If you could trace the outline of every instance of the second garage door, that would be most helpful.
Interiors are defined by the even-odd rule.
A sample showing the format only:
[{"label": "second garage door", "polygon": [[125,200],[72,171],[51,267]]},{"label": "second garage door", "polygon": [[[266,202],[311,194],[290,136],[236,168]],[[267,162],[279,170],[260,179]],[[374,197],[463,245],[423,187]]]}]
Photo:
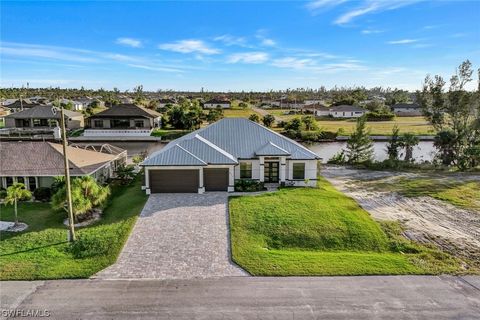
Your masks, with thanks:
[{"label": "second garage door", "polygon": [[228,191],[228,168],[224,169],[225,168],[208,168],[210,169],[204,168],[204,185],[206,191]]},{"label": "second garage door", "polygon": [[152,193],[194,193],[198,192],[199,182],[199,170],[151,170],[149,175],[150,179],[150,188]]}]

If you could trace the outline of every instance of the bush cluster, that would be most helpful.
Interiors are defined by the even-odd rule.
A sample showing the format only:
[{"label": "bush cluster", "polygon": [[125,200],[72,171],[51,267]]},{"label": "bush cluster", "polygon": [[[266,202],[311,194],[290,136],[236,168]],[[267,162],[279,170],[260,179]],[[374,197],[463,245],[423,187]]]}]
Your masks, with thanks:
[{"label": "bush cluster", "polygon": [[33,195],[35,199],[35,200],[39,201],[46,202],[50,201],[52,194],[51,189],[46,187],[39,187],[34,190]]},{"label": "bush cluster", "polygon": [[392,113],[388,112],[368,112],[366,115],[367,122],[368,121],[392,121],[395,117],[396,116]]},{"label": "bush cluster", "polygon": [[235,187],[235,191],[240,192],[250,192],[261,191],[265,189],[264,184],[265,183],[256,180],[250,179],[241,179],[236,181],[234,187]]}]

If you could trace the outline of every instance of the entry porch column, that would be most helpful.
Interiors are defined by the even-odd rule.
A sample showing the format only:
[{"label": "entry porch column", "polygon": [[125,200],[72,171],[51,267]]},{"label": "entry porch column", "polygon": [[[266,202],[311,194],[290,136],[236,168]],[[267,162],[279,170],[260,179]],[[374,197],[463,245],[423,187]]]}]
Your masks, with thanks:
[{"label": "entry porch column", "polygon": [[203,177],[204,177],[203,167],[200,167],[199,170],[199,185],[198,192],[199,194],[203,194],[205,192],[204,181]]},{"label": "entry porch column", "polygon": [[259,174],[259,178],[260,182],[264,182],[264,158],[265,157],[261,156],[259,158],[259,165],[260,169]]},{"label": "entry porch column", "polygon": [[233,192],[234,190],[235,175],[235,171],[234,166],[229,166],[228,171],[228,187],[227,191],[229,192]]},{"label": "entry porch column", "polygon": [[281,184],[284,185],[286,180],[286,157],[280,157],[280,162],[279,175],[279,179]]}]

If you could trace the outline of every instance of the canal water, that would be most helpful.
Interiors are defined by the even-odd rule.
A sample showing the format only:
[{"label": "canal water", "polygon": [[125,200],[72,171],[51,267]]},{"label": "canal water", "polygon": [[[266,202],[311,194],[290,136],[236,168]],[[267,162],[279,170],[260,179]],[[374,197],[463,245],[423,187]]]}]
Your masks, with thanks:
[{"label": "canal water", "polygon": [[[148,155],[160,150],[167,144],[163,142],[107,142],[127,150],[129,158],[137,154],[144,153]],[[321,157],[323,162],[326,162],[336,154],[346,147],[346,142],[340,141],[335,142],[324,142],[305,145],[306,147],[313,151],[320,157]],[[433,141],[422,141],[414,148],[413,155],[416,162],[431,161],[436,153],[436,149],[433,145]],[[387,142],[381,141],[376,141],[374,144],[374,156],[375,160],[380,161],[387,159],[387,155],[386,148]]]}]

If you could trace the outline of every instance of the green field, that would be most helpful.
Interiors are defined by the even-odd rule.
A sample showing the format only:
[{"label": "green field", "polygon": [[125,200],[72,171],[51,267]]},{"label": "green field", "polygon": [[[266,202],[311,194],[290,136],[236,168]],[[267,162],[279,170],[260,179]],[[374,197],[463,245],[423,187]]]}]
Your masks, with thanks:
[{"label": "green field", "polygon": [[[238,108],[232,108],[230,109],[224,109],[224,116],[227,117],[236,117],[247,118],[252,114],[259,114],[253,110],[249,108],[244,109]],[[261,115],[259,115],[260,117],[261,119]]]},{"label": "green field", "polygon": [[[112,189],[112,195],[104,211],[102,219],[93,225],[77,230],[78,239],[74,246],[66,242],[67,236],[67,229],[62,223],[66,213],[53,211],[48,203],[23,203],[19,205],[19,220],[28,224],[29,228],[23,232],[19,233],[2,232],[0,244],[0,280],[27,280],[73,278],[86,278],[115,262],[147,198],[145,194],[141,189],[141,178],[139,177],[130,186],[117,186]],[[1,205],[0,219],[4,221],[13,221],[13,207]]]},{"label": "green field", "polygon": [[459,262],[447,254],[414,243],[402,237],[402,226],[392,222],[377,223],[354,201],[336,190],[325,180],[321,178],[318,188],[285,188],[278,191],[257,196],[233,197],[230,201],[230,222],[233,260],[253,275],[274,276],[319,275],[362,275],[385,274],[428,274],[449,273],[458,271],[460,266]]}]

